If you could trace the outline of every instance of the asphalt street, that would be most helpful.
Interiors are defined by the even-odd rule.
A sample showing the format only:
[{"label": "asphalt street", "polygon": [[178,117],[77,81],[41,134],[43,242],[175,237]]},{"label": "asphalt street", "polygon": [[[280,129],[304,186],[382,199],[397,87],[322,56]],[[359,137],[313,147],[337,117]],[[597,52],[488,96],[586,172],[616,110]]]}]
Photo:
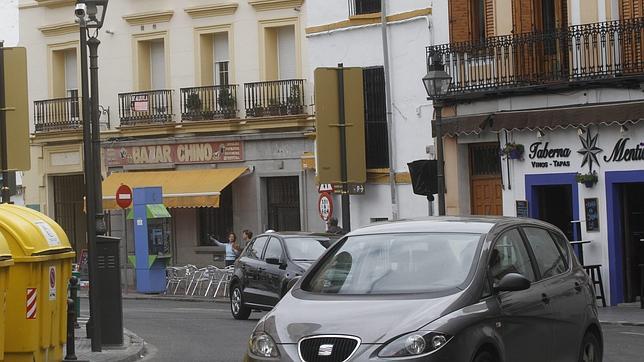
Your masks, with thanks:
[{"label": "asphalt street", "polygon": [[[231,362],[240,361],[246,348],[249,335],[261,314],[253,313],[249,321],[237,321],[232,318],[227,303],[182,302],[163,300],[124,300],[124,326],[137,334],[152,346],[151,353],[146,359],[152,361],[202,361]],[[605,352],[604,362],[641,362],[644,355],[644,327],[604,325]]]}]

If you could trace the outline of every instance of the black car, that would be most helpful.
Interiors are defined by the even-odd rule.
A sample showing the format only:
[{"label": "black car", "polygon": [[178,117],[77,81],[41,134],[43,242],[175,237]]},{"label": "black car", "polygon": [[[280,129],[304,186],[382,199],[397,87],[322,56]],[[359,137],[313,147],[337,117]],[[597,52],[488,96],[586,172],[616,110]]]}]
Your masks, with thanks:
[{"label": "black car", "polygon": [[291,282],[302,275],[310,266],[334,241],[339,236],[314,233],[292,232],[272,232],[257,236],[247,245],[235,263],[234,272],[230,284],[231,311],[235,319],[247,319],[252,310],[271,310],[286,292],[292,284]]},{"label": "black car", "polygon": [[287,293],[276,307],[259,321],[250,338],[245,361],[380,361],[384,360],[486,362],[602,362],[603,345],[594,292],[588,277],[574,255],[564,234],[554,226],[537,220],[510,218],[443,217],[426,220],[413,220],[380,224],[353,231],[332,245]]}]

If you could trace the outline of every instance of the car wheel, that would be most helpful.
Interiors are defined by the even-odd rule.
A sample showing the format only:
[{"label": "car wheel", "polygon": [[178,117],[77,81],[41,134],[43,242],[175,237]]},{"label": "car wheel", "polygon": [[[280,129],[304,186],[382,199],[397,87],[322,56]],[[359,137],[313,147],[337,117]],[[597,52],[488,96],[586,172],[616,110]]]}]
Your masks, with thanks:
[{"label": "car wheel", "polygon": [[488,351],[480,351],[476,356],[473,361],[474,362],[495,362],[497,361],[494,355]]},{"label": "car wheel", "polygon": [[244,305],[243,298],[243,294],[241,289],[237,284],[233,288],[230,298],[231,304],[231,311],[234,318],[240,320],[246,320],[250,315],[251,309]]},{"label": "car wheel", "polygon": [[602,362],[602,352],[601,345],[596,335],[591,332],[587,332],[584,337],[582,341],[579,359],[579,362]]}]

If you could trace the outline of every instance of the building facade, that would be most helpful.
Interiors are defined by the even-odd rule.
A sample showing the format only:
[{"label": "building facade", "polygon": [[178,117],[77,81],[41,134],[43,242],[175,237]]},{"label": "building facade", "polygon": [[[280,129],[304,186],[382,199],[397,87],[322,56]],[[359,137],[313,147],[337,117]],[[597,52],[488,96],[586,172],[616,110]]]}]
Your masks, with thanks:
[{"label": "building facade", "polygon": [[[315,207],[317,196],[314,178],[314,122],[311,113],[312,88],[307,79],[308,55],[304,46],[306,11],[302,1],[284,0],[257,0],[221,2],[199,1],[181,2],[166,0],[123,1],[109,1],[106,19],[99,35],[99,74],[104,202],[112,235],[123,236],[124,215],[114,202],[116,188],[122,183],[131,187],[162,186],[172,217],[164,232],[163,254],[171,254],[174,264],[210,264],[222,252],[209,241],[209,234],[223,240],[229,232],[276,230],[324,230]],[[21,44],[28,48],[29,78],[32,127],[32,169],[25,177],[27,203],[54,217],[65,229],[79,252],[85,248],[85,232],[82,136],[79,30],[73,19],[74,1],[38,1],[20,1]],[[133,254],[131,220],[126,223],[128,230],[128,253]]]},{"label": "building facade", "polygon": [[[431,104],[427,101],[421,80],[426,71],[423,49],[433,32],[430,28],[432,10],[429,1],[385,1],[386,9],[381,9],[381,0],[309,0],[304,3],[307,10],[306,41],[309,57],[308,79],[312,79],[315,69],[323,67],[336,67],[340,62],[345,67],[359,67],[363,69],[363,77],[365,108],[365,136],[367,179],[364,195],[351,196],[351,227],[355,228],[376,221],[427,215],[429,206],[427,198],[413,194],[407,163],[419,159],[426,159],[433,154],[433,142],[430,135]],[[336,210],[340,210],[340,198],[336,196]],[[391,94],[391,101],[387,105],[386,91]],[[391,116],[391,127],[388,126],[388,110]],[[383,11],[385,33],[383,37]],[[385,48],[383,38],[389,43]]]},{"label": "building facade", "polygon": [[446,71],[452,76],[451,93],[446,97],[442,129],[444,133],[448,214],[492,214],[538,218],[552,223],[562,229],[572,241],[582,241],[583,264],[601,266],[604,290],[610,303],[632,302],[639,298],[639,264],[644,263],[644,245],[642,235],[641,190],[644,185],[644,161],[642,151],[644,108],[644,23],[643,2],[639,0],[450,0],[439,5],[443,20],[449,19],[449,33],[427,48],[428,63],[437,55],[444,63]]}]

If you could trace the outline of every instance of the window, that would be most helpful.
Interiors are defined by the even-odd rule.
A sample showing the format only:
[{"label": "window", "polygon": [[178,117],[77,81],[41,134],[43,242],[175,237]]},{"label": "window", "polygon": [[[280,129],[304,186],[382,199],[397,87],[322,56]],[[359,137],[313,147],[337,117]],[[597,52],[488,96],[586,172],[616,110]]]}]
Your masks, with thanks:
[{"label": "window", "polygon": [[388,132],[387,126],[386,113],[385,76],[383,67],[372,67],[363,69],[363,75],[365,118],[365,139],[366,167],[369,169],[389,167]]},{"label": "window", "polygon": [[212,235],[218,240],[223,241],[227,241],[228,234],[233,228],[233,214],[232,191],[232,187],[229,186],[223,189],[220,196],[220,204],[218,208],[209,207],[197,209],[197,213],[199,222],[199,234],[200,246],[208,246],[212,245],[207,235]]},{"label": "window", "polygon": [[381,11],[381,0],[349,0],[350,15],[359,15],[366,14],[377,13]]},{"label": "window", "polygon": [[275,26],[265,28],[265,67],[266,65],[265,74],[266,80],[285,80],[297,78],[296,53],[296,38],[294,25],[289,25],[285,26]]},{"label": "window", "polygon": [[168,86],[166,76],[166,51],[165,47],[166,41],[166,36],[162,35],[154,34],[154,36],[143,34],[138,35],[134,35],[136,47],[135,58],[135,85],[137,91],[157,90],[164,89]]},{"label": "window", "polygon": [[490,277],[495,285],[507,274],[512,273],[518,273],[522,275],[532,282],[536,280],[534,270],[528,252],[521,236],[517,229],[514,229],[503,233],[497,240],[490,254],[489,265]]},{"label": "window", "polygon": [[213,73],[214,77],[213,81],[215,85],[229,85],[229,55],[228,32],[213,33],[213,49],[214,69]]},{"label": "window", "polygon": [[567,266],[560,251],[548,231],[539,228],[529,227],[525,227],[524,231],[535,256],[537,264],[540,270],[542,279],[548,278],[562,273],[567,270]]},{"label": "window", "polygon": [[251,258],[257,259],[261,259],[263,249],[266,244],[268,240],[268,236],[262,236],[264,237],[259,237],[255,239],[250,248],[247,248],[247,256]]},{"label": "window", "polygon": [[316,260],[326,249],[325,244],[330,241],[327,239],[305,238],[295,237],[285,238],[285,244],[286,244],[288,253],[292,260]]},{"label": "window", "polygon": [[485,6],[486,0],[471,0],[472,2],[471,21],[472,19],[472,36],[473,40],[477,41],[484,42],[486,37],[486,19]]},{"label": "window", "polygon": [[165,89],[165,66],[164,43],[163,39],[157,39],[150,42],[150,89]]},{"label": "window", "polygon": [[282,260],[283,252],[281,243],[279,239],[274,237],[272,237],[269,242],[264,255],[264,260],[271,258],[275,259]]},{"label": "window", "polygon": [[550,233],[554,240],[555,240],[556,244],[560,251],[563,256],[564,262],[566,266],[570,265],[570,253],[569,244],[570,246],[568,239],[563,235],[551,231]]},{"label": "window", "polygon": [[73,97],[73,92],[78,92],[78,73],[76,48],[65,48],[58,50],[53,50],[51,54],[52,60],[52,97],[56,98]]}]

